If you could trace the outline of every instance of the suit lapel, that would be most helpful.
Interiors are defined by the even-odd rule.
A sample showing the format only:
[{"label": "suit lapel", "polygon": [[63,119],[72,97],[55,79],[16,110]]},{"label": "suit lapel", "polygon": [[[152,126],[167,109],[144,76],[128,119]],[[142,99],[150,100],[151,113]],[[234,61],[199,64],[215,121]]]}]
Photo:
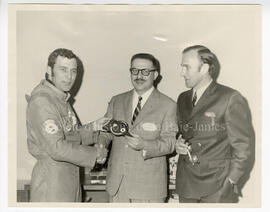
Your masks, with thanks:
[{"label": "suit lapel", "polygon": [[191,113],[193,109],[192,104],[192,97],[193,91],[192,89],[188,91],[186,96],[185,97],[184,104],[185,102],[185,111],[187,111],[186,115],[189,116]]},{"label": "suit lapel", "polygon": [[190,119],[199,112],[205,108],[207,108],[210,101],[209,97],[213,94],[216,88],[217,83],[213,81],[205,91],[201,97],[198,101],[196,105],[193,109],[190,115],[189,119]]},{"label": "suit lapel", "polygon": [[124,103],[124,110],[125,120],[129,125],[130,126],[131,126],[132,112],[133,114],[132,108],[133,94],[133,90],[132,90],[127,93],[127,97],[125,99],[123,103]]},{"label": "suit lapel", "polygon": [[154,89],[152,93],[149,97],[136,119],[132,127],[131,125],[131,128],[133,128],[144,119],[147,115],[148,114],[152,112],[158,104],[159,95],[159,91],[156,90],[158,89]]}]

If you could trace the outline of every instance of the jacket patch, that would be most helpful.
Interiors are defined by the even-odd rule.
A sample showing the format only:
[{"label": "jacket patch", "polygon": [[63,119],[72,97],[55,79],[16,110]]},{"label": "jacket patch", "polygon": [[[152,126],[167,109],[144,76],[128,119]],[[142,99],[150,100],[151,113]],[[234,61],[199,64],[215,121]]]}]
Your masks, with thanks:
[{"label": "jacket patch", "polygon": [[56,120],[49,119],[47,120],[43,123],[43,131],[44,131],[49,134],[55,134],[57,133],[59,129],[55,121]]}]

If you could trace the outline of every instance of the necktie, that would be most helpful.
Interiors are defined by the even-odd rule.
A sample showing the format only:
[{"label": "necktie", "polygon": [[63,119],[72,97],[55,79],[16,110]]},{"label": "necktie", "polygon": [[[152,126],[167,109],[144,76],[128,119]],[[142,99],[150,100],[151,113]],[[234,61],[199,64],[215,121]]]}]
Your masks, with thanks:
[{"label": "necktie", "polygon": [[197,100],[197,96],[196,92],[195,92],[192,99],[192,106],[195,107],[195,104]]},{"label": "necktie", "polygon": [[142,98],[140,95],[138,98],[138,102],[136,107],[134,111],[131,123],[133,126],[134,121],[135,123],[136,118],[141,110],[141,104]]}]

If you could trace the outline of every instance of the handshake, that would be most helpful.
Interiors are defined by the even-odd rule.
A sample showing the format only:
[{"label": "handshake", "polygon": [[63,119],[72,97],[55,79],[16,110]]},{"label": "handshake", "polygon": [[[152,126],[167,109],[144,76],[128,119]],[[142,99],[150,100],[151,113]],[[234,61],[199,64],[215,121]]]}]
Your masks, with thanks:
[{"label": "handshake", "polygon": [[[102,144],[95,143],[97,144],[94,145],[97,151],[96,163],[97,162],[99,164],[104,164],[106,161],[107,156],[108,152],[107,148]],[[92,127],[93,131],[104,131],[104,126],[105,126],[109,123],[111,119],[109,118],[103,117],[90,123]]]},{"label": "handshake", "polygon": [[104,164],[106,160],[108,152],[107,148],[104,148],[106,147],[102,144],[95,144],[95,146],[97,149],[97,157],[96,162],[99,164]]}]

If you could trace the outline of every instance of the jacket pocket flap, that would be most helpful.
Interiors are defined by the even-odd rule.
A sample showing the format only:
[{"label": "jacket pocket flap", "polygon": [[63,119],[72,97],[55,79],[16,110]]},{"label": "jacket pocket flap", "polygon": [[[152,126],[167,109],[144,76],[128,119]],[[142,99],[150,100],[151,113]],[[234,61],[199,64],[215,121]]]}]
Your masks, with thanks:
[{"label": "jacket pocket flap", "polygon": [[209,162],[209,168],[215,168],[222,167],[226,167],[226,165],[228,161],[228,160],[223,159],[225,160],[220,159],[222,160],[214,160]]}]

